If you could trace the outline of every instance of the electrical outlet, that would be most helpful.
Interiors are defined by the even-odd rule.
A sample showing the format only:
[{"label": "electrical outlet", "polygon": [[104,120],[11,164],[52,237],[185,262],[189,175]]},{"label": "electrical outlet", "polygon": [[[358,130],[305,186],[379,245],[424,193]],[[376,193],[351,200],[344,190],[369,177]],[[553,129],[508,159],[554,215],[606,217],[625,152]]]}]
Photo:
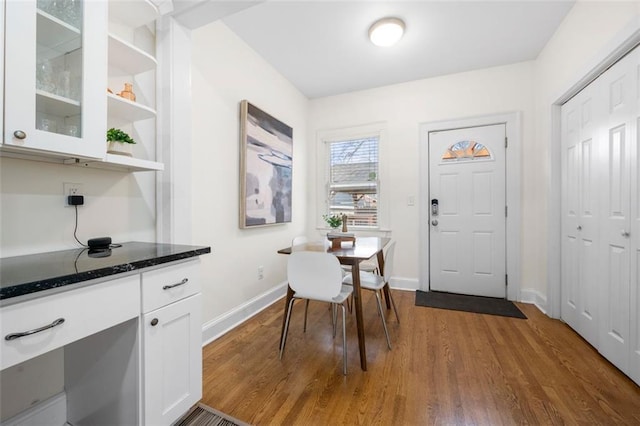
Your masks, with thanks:
[{"label": "electrical outlet", "polygon": [[262,280],[264,277],[264,268],[263,266],[259,266],[258,269],[258,280]]},{"label": "electrical outlet", "polygon": [[80,183],[70,183],[66,182],[63,185],[64,206],[69,206],[68,201],[68,196],[73,195],[83,195],[83,190],[82,186],[84,186]]}]

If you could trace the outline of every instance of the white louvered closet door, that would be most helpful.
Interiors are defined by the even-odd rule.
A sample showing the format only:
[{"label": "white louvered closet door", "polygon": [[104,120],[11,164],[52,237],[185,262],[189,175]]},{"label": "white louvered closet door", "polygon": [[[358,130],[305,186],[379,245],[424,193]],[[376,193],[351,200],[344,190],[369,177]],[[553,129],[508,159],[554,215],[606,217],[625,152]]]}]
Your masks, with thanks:
[{"label": "white louvered closet door", "polygon": [[638,154],[640,111],[640,49],[636,48],[563,106],[562,113],[562,318],[623,372],[640,384],[640,276],[640,265],[640,183]]}]

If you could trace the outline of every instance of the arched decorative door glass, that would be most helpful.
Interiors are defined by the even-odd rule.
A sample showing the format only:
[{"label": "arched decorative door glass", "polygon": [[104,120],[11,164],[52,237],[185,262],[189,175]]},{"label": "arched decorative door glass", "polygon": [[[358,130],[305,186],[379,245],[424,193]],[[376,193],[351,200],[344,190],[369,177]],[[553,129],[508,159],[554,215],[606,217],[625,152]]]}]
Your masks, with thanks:
[{"label": "arched decorative door glass", "polygon": [[461,140],[449,146],[441,158],[442,162],[459,161],[490,160],[494,157],[486,146],[478,142],[470,140]]}]

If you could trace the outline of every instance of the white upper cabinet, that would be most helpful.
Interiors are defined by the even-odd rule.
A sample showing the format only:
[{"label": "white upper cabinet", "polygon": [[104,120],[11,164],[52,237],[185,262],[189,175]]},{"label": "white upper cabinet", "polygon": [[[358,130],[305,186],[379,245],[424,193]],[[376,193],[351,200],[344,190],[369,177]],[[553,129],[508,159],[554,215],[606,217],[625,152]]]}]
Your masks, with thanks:
[{"label": "white upper cabinet", "polygon": [[107,103],[105,92],[107,77],[107,3],[98,1],[66,0],[22,0],[6,2],[5,31],[5,91],[4,95],[5,115],[3,145],[7,148],[21,149],[26,152],[77,158],[105,158],[105,137],[107,122]]}]

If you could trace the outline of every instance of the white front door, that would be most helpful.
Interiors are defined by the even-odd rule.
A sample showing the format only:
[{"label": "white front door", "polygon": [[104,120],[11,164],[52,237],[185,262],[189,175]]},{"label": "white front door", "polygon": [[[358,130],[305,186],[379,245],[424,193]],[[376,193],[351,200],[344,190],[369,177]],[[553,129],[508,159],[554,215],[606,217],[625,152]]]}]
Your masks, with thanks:
[{"label": "white front door", "polygon": [[504,124],[491,125],[434,132],[429,132],[430,240],[430,290],[502,298],[506,296],[506,228],[505,173],[505,141],[506,129]]}]

